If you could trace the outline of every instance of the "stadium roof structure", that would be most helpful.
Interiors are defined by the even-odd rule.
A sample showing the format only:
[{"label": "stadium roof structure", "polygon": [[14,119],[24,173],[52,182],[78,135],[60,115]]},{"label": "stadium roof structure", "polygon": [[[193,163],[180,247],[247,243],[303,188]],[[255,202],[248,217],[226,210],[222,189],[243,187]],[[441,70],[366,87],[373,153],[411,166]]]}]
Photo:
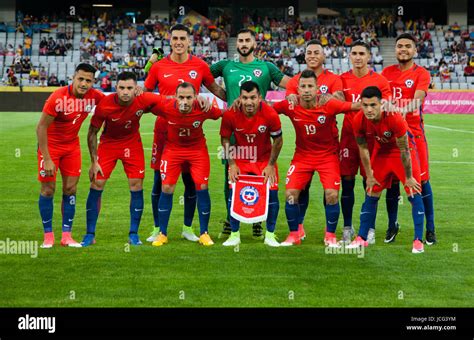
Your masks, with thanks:
[{"label": "stadium roof structure", "polygon": [[317,8],[317,13],[318,15],[327,16],[339,16],[340,14],[340,13],[334,10],[327,8],[323,7],[325,8]]}]

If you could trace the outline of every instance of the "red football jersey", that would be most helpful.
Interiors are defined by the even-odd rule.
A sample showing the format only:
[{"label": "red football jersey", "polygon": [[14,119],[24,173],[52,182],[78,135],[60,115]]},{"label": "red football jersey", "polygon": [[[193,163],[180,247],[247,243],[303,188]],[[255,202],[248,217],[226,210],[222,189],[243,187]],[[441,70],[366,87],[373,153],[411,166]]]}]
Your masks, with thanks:
[{"label": "red football jersey", "polygon": [[[398,65],[394,65],[387,67],[382,71],[382,75],[388,80],[392,90],[392,101],[400,107],[403,107],[413,100],[416,91],[419,90],[424,91],[427,95],[429,86],[431,81],[429,72],[425,69],[415,64],[413,67],[405,71],[401,71]],[[410,128],[415,134],[423,134],[423,119],[422,115],[423,103],[421,105],[415,112],[411,112],[407,114],[406,119]]]},{"label": "red football jersey", "polygon": [[387,80],[382,76],[374,71],[370,70],[368,74],[360,78],[353,74],[352,70],[344,73],[340,76],[343,84],[343,90],[345,97],[346,101],[352,102],[356,102],[360,101],[360,97],[362,92],[366,87],[373,86],[377,86],[381,90],[383,99],[389,100],[391,96],[391,91],[390,86]]},{"label": "red football jersey", "polygon": [[[213,76],[207,63],[193,55],[189,55],[188,60],[183,63],[177,63],[171,60],[170,55],[157,62],[152,66],[146,79],[144,84],[147,89],[153,90],[157,87],[160,94],[170,96],[174,96],[178,85],[183,82],[188,82],[193,85],[197,93],[199,93],[201,85],[209,86],[215,81]],[[163,119],[157,118],[155,123],[154,130],[155,133],[166,133],[167,129],[167,122]]]},{"label": "red football jersey", "polygon": [[95,106],[99,104],[105,95],[101,92],[95,89],[91,89],[85,94],[84,98],[77,98],[73,95],[72,86],[65,86],[53,92],[46,101],[42,112],[54,117],[54,120],[48,128],[47,132],[48,138],[48,143],[60,143],[64,144],[77,141],[80,128],[83,122]]},{"label": "red football jersey", "polygon": [[96,108],[94,115],[91,120],[91,124],[95,127],[100,128],[105,121],[105,126],[101,138],[101,143],[106,142],[126,142],[139,136],[139,121],[144,113],[150,112],[155,105],[162,105],[164,98],[160,95],[149,93],[145,93],[136,97],[130,105],[126,106],[119,105],[117,93],[105,97]]},{"label": "red football jersey", "polygon": [[187,114],[181,113],[178,108],[176,99],[166,100],[164,105],[155,106],[152,112],[166,119],[168,126],[168,130],[166,142],[166,147],[191,148],[197,148],[206,146],[206,141],[202,126],[204,121],[209,119],[216,120],[222,116],[222,111],[214,106],[207,112],[202,111],[197,102],[195,103],[191,112]]},{"label": "red football jersey", "polygon": [[[385,154],[389,154],[395,156],[400,156],[400,151],[396,143],[396,138],[399,138],[410,132],[406,121],[404,120],[402,115],[398,113],[392,113],[382,112],[381,119],[379,122],[375,123],[368,120],[365,116],[362,110],[357,112],[353,120],[354,137],[361,137],[365,138],[370,137],[375,139],[376,143],[375,142],[374,154],[378,155]],[[409,145],[413,148],[412,139]]]},{"label": "red football jersey", "polygon": [[252,161],[250,154],[250,148],[255,148],[256,161],[267,161],[270,157],[272,145],[270,138],[272,136],[278,136],[282,133],[280,120],[277,112],[272,107],[262,101],[257,112],[253,117],[249,118],[240,110],[239,111],[229,110],[224,113],[219,134],[223,137],[230,138],[233,132],[236,140],[235,146],[240,147],[248,147],[246,155],[240,155],[239,160],[248,162]]},{"label": "red football jersey", "polygon": [[296,135],[296,148],[295,153],[299,154],[303,154],[308,157],[322,157],[337,152],[337,146],[334,134],[334,123],[336,114],[342,112],[351,111],[351,102],[343,102],[335,99],[331,99],[323,106],[310,109],[306,109],[299,105],[291,109],[287,100],[282,101],[274,104],[273,108],[279,113],[281,113],[289,117],[295,129]]},{"label": "red football jersey", "polygon": [[[343,91],[343,85],[341,80],[339,76],[333,73],[328,70],[324,69],[322,73],[317,77],[318,94],[332,94],[339,91]],[[293,94],[298,95],[298,85],[301,73],[299,73],[291,78],[288,82],[286,86],[286,96]]]},{"label": "red football jersey", "polygon": [[188,60],[183,63],[177,63],[171,60],[170,55],[157,62],[152,66],[146,79],[144,85],[149,90],[153,90],[158,86],[159,93],[163,95],[175,95],[177,86],[181,83],[186,82],[193,84],[197,93],[199,93],[201,85],[209,86],[214,82],[214,78],[207,63],[193,55],[189,55]]}]

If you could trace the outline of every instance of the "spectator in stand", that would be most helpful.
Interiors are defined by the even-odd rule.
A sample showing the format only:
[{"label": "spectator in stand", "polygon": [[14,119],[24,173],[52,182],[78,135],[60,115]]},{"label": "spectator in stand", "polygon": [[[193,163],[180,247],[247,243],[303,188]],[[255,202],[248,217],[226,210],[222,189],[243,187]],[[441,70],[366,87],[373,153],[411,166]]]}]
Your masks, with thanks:
[{"label": "spectator in stand", "polygon": [[464,69],[464,75],[465,77],[474,76],[474,66],[472,66],[468,64]]},{"label": "spectator in stand", "polygon": [[111,92],[112,90],[112,83],[108,75],[104,77],[103,77],[101,81],[101,87],[104,92]]},{"label": "spectator in stand", "polygon": [[461,33],[461,29],[460,25],[456,22],[452,25],[451,24],[451,28],[450,28],[454,35],[459,35]]},{"label": "spectator in stand", "polygon": [[132,28],[129,28],[128,39],[131,40],[136,40],[137,38],[137,32],[135,28],[134,27],[130,27]]},{"label": "spectator in stand", "polygon": [[118,74],[117,69],[114,68],[110,71],[109,76],[110,80],[112,81],[116,81],[118,76]]},{"label": "spectator in stand", "polygon": [[94,56],[98,64],[101,65],[105,58],[105,56],[103,50],[99,50]]},{"label": "spectator in stand", "polygon": [[48,75],[44,67],[42,67],[40,73],[39,71],[39,76],[40,86],[45,87],[47,81]]},{"label": "spectator in stand", "polygon": [[7,56],[15,56],[15,53],[14,48],[12,44],[8,44],[7,46],[6,53]]},{"label": "spectator in stand", "polygon": [[29,74],[29,83],[32,84],[30,83],[34,84],[36,82],[34,81],[39,81],[39,72],[36,68],[32,68]]},{"label": "spectator in stand", "polygon": [[372,57],[373,59],[373,63],[375,64],[379,64],[383,66],[383,58],[379,53],[377,50],[373,55]]},{"label": "spectator in stand", "polygon": [[149,33],[146,33],[145,37],[145,41],[147,45],[147,46],[151,46],[154,47],[154,43],[155,39],[152,33],[151,32],[147,32]]},{"label": "spectator in stand", "polygon": [[448,29],[445,34],[444,36],[446,41],[449,42],[454,40],[454,34],[452,30],[450,29]]},{"label": "spectator in stand", "polygon": [[24,73],[28,73],[30,72],[32,68],[32,64],[29,58],[27,57],[21,60],[22,72]]},{"label": "spectator in stand", "polygon": [[24,39],[24,48],[25,56],[31,56],[32,50],[32,40],[31,38],[27,33]]},{"label": "spectator in stand", "polygon": [[7,70],[7,84],[11,86],[19,86],[18,80],[16,76],[15,75],[14,71],[11,68]]},{"label": "spectator in stand", "polygon": [[435,29],[435,23],[433,19],[434,18],[430,18],[428,22],[426,24],[427,29],[431,31]]},{"label": "spectator in stand", "polygon": [[60,86],[59,80],[58,80],[57,76],[53,73],[48,79],[47,86]]},{"label": "spectator in stand", "polygon": [[131,47],[130,47],[128,52],[130,55],[130,56],[134,57],[138,55],[138,51],[137,47],[135,43],[133,43]]},{"label": "spectator in stand", "polygon": [[140,43],[140,45],[137,50],[137,56],[140,57],[146,57],[147,55],[147,50],[143,43]]}]

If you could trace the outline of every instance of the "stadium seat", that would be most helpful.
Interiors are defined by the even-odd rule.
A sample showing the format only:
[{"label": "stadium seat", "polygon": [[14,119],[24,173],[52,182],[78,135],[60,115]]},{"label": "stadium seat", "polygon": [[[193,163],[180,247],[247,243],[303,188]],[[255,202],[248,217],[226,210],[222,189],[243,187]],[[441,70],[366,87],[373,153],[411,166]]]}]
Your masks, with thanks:
[{"label": "stadium seat", "polygon": [[470,77],[466,77],[467,82],[471,84],[474,83],[474,77],[472,76],[468,76]]},{"label": "stadium seat", "polygon": [[451,84],[451,89],[456,90],[460,89],[460,84],[458,83],[451,83],[450,86]]},{"label": "stadium seat", "polygon": [[450,90],[451,88],[449,83],[442,83],[441,86],[442,84],[442,89],[445,90]]},{"label": "stadium seat", "polygon": [[469,88],[467,83],[460,83],[459,86],[461,90],[467,90]]}]

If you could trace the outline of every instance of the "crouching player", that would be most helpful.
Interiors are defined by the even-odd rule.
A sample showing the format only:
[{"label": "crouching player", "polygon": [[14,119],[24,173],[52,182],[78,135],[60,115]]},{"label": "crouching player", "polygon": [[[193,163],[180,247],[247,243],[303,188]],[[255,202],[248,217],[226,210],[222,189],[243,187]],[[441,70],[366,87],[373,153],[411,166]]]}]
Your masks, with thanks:
[{"label": "crouching player", "polygon": [[[383,190],[390,188],[393,177],[398,178],[404,185],[412,206],[412,213],[415,232],[412,253],[420,253],[424,252],[422,240],[423,236],[424,208],[421,192],[420,175],[420,168],[414,140],[406,122],[399,113],[389,113],[382,111],[382,92],[376,87],[368,87],[363,90],[361,97],[362,103],[362,110],[355,116],[353,124],[354,132],[359,148],[361,160],[367,176],[367,194],[360,215],[360,228],[357,238],[346,248],[354,248],[368,245],[367,238],[369,228],[374,228],[378,201]],[[371,159],[367,145],[367,137],[370,133],[375,139],[375,146]]]},{"label": "crouching player", "polygon": [[[229,182],[237,182],[239,174],[265,176],[265,182],[270,181],[270,188],[268,214],[266,225],[267,230],[265,235],[264,244],[277,248],[280,244],[276,241],[274,232],[279,209],[278,192],[278,171],[276,162],[281,150],[283,142],[282,136],[281,123],[278,115],[272,107],[263,102],[258,85],[252,81],[247,81],[241,84],[240,91],[241,109],[232,109],[225,112],[222,121],[220,132],[222,145],[229,164]],[[230,216],[231,234],[223,246],[237,246],[240,242],[239,221]],[[235,155],[240,155],[239,150],[245,150],[240,157],[231,158],[231,148],[236,148]],[[230,137],[234,133],[236,144],[230,146]],[[230,190],[229,203],[232,196],[232,190]],[[251,153],[250,149],[256,151]]]},{"label": "crouching player", "polygon": [[[88,246],[95,243],[95,231],[100,209],[101,198],[105,185],[116,165],[118,160],[121,160],[128,179],[131,197],[130,202],[130,220],[129,243],[133,245],[141,245],[138,235],[138,231],[143,209],[143,183],[145,168],[143,147],[139,130],[139,122],[143,114],[150,111],[160,97],[151,93],[144,93],[139,96],[135,97],[137,83],[135,74],[131,72],[123,72],[118,76],[116,88],[118,92],[105,97],[97,107],[91,121],[88,134],[88,145],[92,164],[89,173],[91,184],[86,206],[87,226],[87,233],[82,242],[82,246]],[[100,139],[100,143],[97,148],[97,134],[104,124],[104,129]]]},{"label": "crouching player", "polygon": [[338,197],[340,186],[340,177],[338,147],[336,139],[337,133],[334,128],[337,113],[360,109],[360,103],[343,102],[332,98],[324,106],[319,103],[317,94],[318,90],[316,74],[311,70],[306,70],[301,73],[298,83],[299,102],[295,107],[286,100],[276,103],[273,107],[277,112],[287,115],[290,119],[295,129],[296,135],[296,150],[287,174],[286,183],[286,203],[285,210],[288,222],[290,233],[286,240],[280,244],[284,246],[289,246],[301,243],[301,235],[297,228],[300,220],[300,211],[299,198],[300,194],[310,183],[315,171],[319,173],[320,181],[324,188],[326,220],[326,232],[324,240],[325,244],[330,247],[340,247],[337,242],[335,234],[340,212]]},{"label": "crouching player", "polygon": [[211,119],[216,120],[222,116],[222,111],[218,108],[213,107],[207,112],[200,108],[197,98],[196,90],[191,83],[183,82],[178,85],[176,91],[176,99],[164,99],[155,106],[152,112],[166,119],[168,126],[165,146],[161,158],[160,169],[162,185],[162,191],[158,202],[159,223],[160,233],[152,245],[161,246],[168,243],[167,231],[173,202],[173,196],[179,176],[184,165],[188,167],[196,187],[197,203],[200,225],[200,234],[199,238],[191,232],[186,238],[192,241],[196,241],[205,246],[210,246],[214,244],[208,233],[208,227],[210,215],[211,205],[208,189],[208,183],[210,172],[210,159],[202,127],[205,120]]}]

